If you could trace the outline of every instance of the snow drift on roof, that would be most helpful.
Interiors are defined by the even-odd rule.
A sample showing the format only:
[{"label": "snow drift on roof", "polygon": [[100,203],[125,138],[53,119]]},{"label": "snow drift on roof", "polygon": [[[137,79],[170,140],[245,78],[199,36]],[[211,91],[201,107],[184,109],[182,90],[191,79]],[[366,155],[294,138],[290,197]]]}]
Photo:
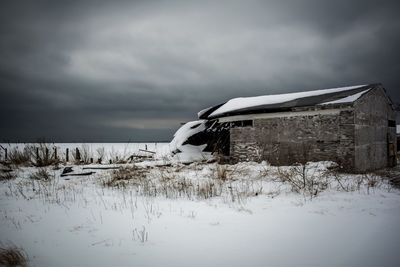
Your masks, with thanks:
[{"label": "snow drift on roof", "polygon": [[338,88],[326,89],[294,93],[282,94],[272,95],[268,95],[253,97],[243,97],[235,98],[230,100],[210,114],[209,118],[210,117],[216,117],[223,114],[232,112],[248,108],[283,103],[294,100],[309,97],[322,95],[341,92],[355,89],[367,86],[365,85],[359,85],[355,86],[343,87]]},{"label": "snow drift on roof", "polygon": [[370,90],[371,89],[368,89],[361,92],[357,93],[353,95],[348,96],[334,101],[324,102],[326,103],[321,103],[321,105],[335,104],[346,103],[351,103],[355,101],[361,97],[364,94]]},{"label": "snow drift on roof", "polygon": [[214,107],[210,107],[206,108],[202,110],[197,113],[198,117],[199,118],[200,118],[206,113],[212,109]]}]

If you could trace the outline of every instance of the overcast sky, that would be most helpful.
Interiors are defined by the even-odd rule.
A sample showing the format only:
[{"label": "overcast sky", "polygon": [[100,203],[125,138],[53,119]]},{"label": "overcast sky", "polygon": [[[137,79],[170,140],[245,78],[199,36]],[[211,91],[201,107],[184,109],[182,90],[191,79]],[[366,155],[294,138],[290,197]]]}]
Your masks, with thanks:
[{"label": "overcast sky", "polygon": [[400,6],[399,1],[340,1],[303,0],[287,1],[53,1],[2,1],[0,8],[0,141],[34,141],[39,138],[45,138],[49,141],[151,141],[170,140],[180,122],[196,119],[196,113],[204,108],[238,96],[250,96],[381,82],[395,102],[400,102]]}]

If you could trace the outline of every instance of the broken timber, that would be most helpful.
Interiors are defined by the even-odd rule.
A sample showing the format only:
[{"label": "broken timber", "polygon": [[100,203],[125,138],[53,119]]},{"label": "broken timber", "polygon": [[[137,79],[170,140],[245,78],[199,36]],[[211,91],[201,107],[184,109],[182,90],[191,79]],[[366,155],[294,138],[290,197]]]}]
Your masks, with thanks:
[{"label": "broken timber", "polygon": [[156,154],[156,152],[147,150],[139,149],[139,151],[153,154]]},{"label": "broken timber", "polygon": [[59,175],[62,177],[69,176],[86,176],[94,174],[96,172],[85,172],[83,173],[68,173]]},{"label": "broken timber", "polygon": [[102,170],[115,169],[120,169],[121,167],[116,166],[114,167],[85,167],[81,168],[84,170],[91,169],[97,170],[96,169]]}]

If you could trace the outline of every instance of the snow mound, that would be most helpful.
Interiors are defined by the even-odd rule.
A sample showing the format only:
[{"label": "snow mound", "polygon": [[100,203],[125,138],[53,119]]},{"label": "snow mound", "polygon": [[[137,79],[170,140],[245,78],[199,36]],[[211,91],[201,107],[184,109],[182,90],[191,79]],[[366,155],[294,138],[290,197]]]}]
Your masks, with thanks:
[{"label": "snow mound", "polygon": [[171,152],[175,157],[175,159],[181,162],[189,162],[201,160],[211,157],[211,153],[202,152],[207,145],[193,146],[195,145],[185,144],[185,143],[190,137],[196,134],[205,130],[206,128],[205,126],[206,120],[197,120],[188,122],[179,128],[175,134],[173,139],[170,143],[170,148]]}]

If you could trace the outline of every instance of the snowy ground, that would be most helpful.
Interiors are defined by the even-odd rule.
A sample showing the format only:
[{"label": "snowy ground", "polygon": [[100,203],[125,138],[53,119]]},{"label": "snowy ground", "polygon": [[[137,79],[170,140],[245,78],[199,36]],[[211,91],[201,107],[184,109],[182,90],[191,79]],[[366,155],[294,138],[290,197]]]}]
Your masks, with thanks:
[{"label": "snowy ground", "polygon": [[[400,192],[374,175],[346,175],[326,172],[330,162],[312,163],[307,168],[307,176],[324,183],[319,184],[317,195],[307,191],[294,192],[292,185],[278,178],[293,173],[291,167],[276,168],[263,163],[243,163],[229,166],[203,163],[186,165],[175,163],[171,165],[164,159],[139,163],[118,165],[125,168],[121,171],[96,169],[94,174],[87,176],[60,176],[64,166],[55,171],[53,166],[45,168],[53,179],[49,181],[34,180],[31,176],[39,170],[34,167],[19,167],[15,172],[17,178],[0,182],[0,240],[3,245],[13,244],[24,249],[29,257],[29,266],[398,266],[400,259],[398,248],[400,244]],[[126,171],[136,179],[112,181],[115,173],[123,175]],[[85,167],[100,167],[100,165],[73,165],[74,173],[83,172]]]}]

